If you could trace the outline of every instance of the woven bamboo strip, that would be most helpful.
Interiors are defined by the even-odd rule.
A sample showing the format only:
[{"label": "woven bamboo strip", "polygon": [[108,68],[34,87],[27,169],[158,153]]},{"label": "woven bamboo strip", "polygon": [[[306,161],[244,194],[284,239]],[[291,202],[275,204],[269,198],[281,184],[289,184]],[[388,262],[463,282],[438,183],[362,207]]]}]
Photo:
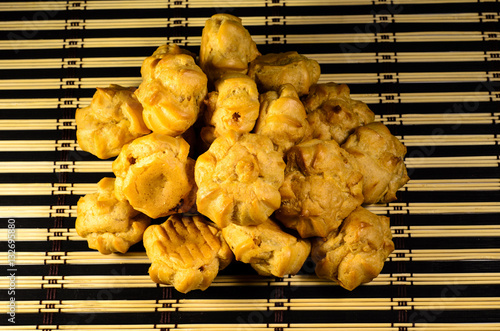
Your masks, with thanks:
[{"label": "woven bamboo strip", "polygon": [[[392,226],[393,238],[412,237],[438,237],[442,238],[449,237],[500,237],[500,225],[475,225],[453,226],[442,226],[437,225],[433,226]],[[76,233],[75,228],[56,228],[52,229],[42,228],[24,228],[22,229],[17,229],[15,233],[15,239],[20,242],[25,241],[48,241],[61,240],[80,241],[85,240]],[[8,238],[8,229],[0,229],[0,238]]]},{"label": "woven bamboo strip", "polygon": [[[37,195],[65,195],[69,194],[78,195],[82,195],[92,193],[97,190],[97,183],[0,183],[0,196]],[[399,190],[410,191],[495,191],[500,190],[500,179],[490,178],[473,178],[471,179],[450,179],[424,180],[416,179],[409,182]]]},{"label": "woven bamboo strip", "polygon": [[[407,146],[476,146],[495,145],[500,142],[500,138],[495,135],[417,135],[413,136],[396,137]],[[71,151],[82,151],[76,140],[0,140],[0,152],[31,151],[60,151],[64,150]]]},{"label": "woven bamboo strip", "polygon": [[70,172],[112,172],[111,165],[113,161],[32,161],[28,162],[8,161],[6,162],[0,162],[0,173],[37,173]]},{"label": "woven bamboo strip", "polygon": [[[149,264],[150,262],[148,258],[144,252],[127,253],[122,255],[113,254],[107,255],[103,255],[95,251],[72,251],[68,252],[16,252],[16,265],[64,264]],[[411,250],[396,250],[388,257],[389,261],[450,261],[473,260],[500,260],[500,249],[496,248],[489,248],[487,249],[443,249],[427,250],[421,249]],[[8,264],[8,254],[5,252],[0,252],[0,264]]]},{"label": "woven bamboo strip", "polygon": [[[60,300],[23,301],[16,299],[16,313],[34,313],[51,312],[72,313],[76,312],[81,313],[94,312],[105,313],[134,311],[139,312],[188,311],[194,312],[201,311],[238,311],[261,310],[430,310],[434,309],[445,310],[469,310],[498,309],[500,305],[500,297],[441,297],[439,298],[360,298],[338,299],[320,299],[316,298],[308,299],[217,299],[195,300],[184,299],[174,300]],[[0,312],[7,312],[8,306],[5,302],[0,302]],[[162,307],[166,303],[170,307]]]},{"label": "woven bamboo strip", "polygon": [[[125,288],[152,288],[165,285],[156,285],[147,274],[139,276],[116,275],[54,276],[16,276],[16,289],[32,289],[53,288],[76,289]],[[406,285],[422,286],[435,285],[478,285],[482,284],[495,285],[500,285],[500,273],[445,273],[425,274],[411,273],[413,274],[396,273],[394,274],[381,274],[365,286]],[[314,275],[298,275],[286,277],[279,281],[255,275],[249,276],[226,276],[220,275],[213,281],[212,286],[246,286],[250,283],[257,284],[257,286],[326,286],[337,285],[332,281],[318,278]],[[0,279],[0,286],[8,288],[10,279],[3,275]]]},{"label": "woven bamboo strip", "polygon": [[[470,51],[451,51],[449,52],[405,52],[367,53],[344,53],[304,54],[304,55],[317,61],[321,64],[338,63],[366,63],[389,62],[452,62],[481,62],[487,60],[497,60],[500,52],[486,51],[488,52]],[[133,67],[139,68],[147,54],[142,57],[110,57],[68,58],[62,59],[58,58],[38,59],[0,59],[0,69],[30,69],[33,67],[51,69],[74,67],[90,68]]]},{"label": "woven bamboo strip", "polygon": [[399,331],[403,330],[414,331],[475,331],[479,330],[486,331],[497,331],[500,327],[500,323],[298,323],[236,324],[225,323],[223,324],[153,324],[149,325],[145,324],[121,325],[50,325],[46,324],[42,325],[0,326],[0,330],[16,331],[45,330],[76,330],[80,331],[111,330],[136,331],[165,330],[179,329],[188,331],[225,330],[232,331],[240,329],[258,331],[274,331],[278,329],[285,331],[335,330],[342,331],[364,331],[368,330],[381,331]]},{"label": "woven bamboo strip", "polygon": [[[367,33],[328,34],[274,35],[256,35],[252,36],[254,40],[257,44],[275,43],[302,44],[337,43],[355,44],[362,40],[366,43],[385,42],[453,42],[490,41],[496,41],[500,39],[500,35],[494,31],[423,31],[421,32],[399,32],[379,34]],[[80,47],[91,48],[136,47],[154,47],[165,43],[172,42],[178,43],[185,46],[199,46],[201,42],[201,36],[186,36],[184,37],[138,37],[104,38],[70,39],[49,39],[27,40],[20,39],[0,41],[0,50],[7,50],[14,49],[19,50],[42,49],[82,48]]]},{"label": "woven bamboo strip", "polygon": [[16,120],[0,120],[0,130],[13,130],[17,131],[42,130],[52,130],[68,129],[76,130],[76,124],[74,119],[39,119],[35,120],[29,119],[18,119]]}]

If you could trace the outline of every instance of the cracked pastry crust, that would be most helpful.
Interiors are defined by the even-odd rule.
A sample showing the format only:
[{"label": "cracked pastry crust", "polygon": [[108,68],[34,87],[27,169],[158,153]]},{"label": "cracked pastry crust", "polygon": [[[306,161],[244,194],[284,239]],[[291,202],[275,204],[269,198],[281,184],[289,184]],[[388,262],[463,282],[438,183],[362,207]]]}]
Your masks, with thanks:
[{"label": "cracked pastry crust", "polygon": [[77,140],[79,145],[82,150],[89,152],[101,159],[107,159],[118,155],[123,145],[131,141],[136,138],[149,133],[150,131],[146,126],[142,118],[143,107],[134,94],[135,88],[133,87],[128,88],[117,85],[111,85],[107,88],[97,88],[95,93],[89,106],[82,108],[76,110],[75,118],[77,127]]},{"label": "cracked pastry crust", "polygon": [[75,228],[79,236],[85,238],[88,242],[89,248],[96,249],[103,254],[109,254],[117,252],[126,253],[130,246],[142,240],[143,233],[150,223],[150,218],[136,210],[126,201],[118,201],[115,196],[114,191],[115,179],[106,177],[99,181],[98,185],[98,189],[96,193],[88,194],[80,198],[77,204],[77,216],[75,224]]},{"label": "cracked pastry crust", "polygon": [[273,220],[269,219],[257,225],[249,226],[240,226],[233,223],[222,229],[223,236],[233,252],[236,260],[250,264],[261,275],[268,276],[283,277],[286,275],[295,275],[300,269],[309,255],[311,248],[310,240],[296,238],[296,237],[283,231]]},{"label": "cracked pastry crust", "polygon": [[368,204],[380,202],[385,203],[396,200],[396,192],[410,180],[404,162],[404,157],[406,153],[406,148],[389,130],[385,125],[379,122],[374,122],[365,126],[357,128],[342,146],[346,150],[357,160],[364,177],[363,190],[364,202]]},{"label": "cracked pastry crust", "polygon": [[173,215],[160,225],[151,225],[144,234],[144,244],[148,258],[152,261],[149,270],[149,275],[154,282],[162,284],[172,284],[181,294],[197,289],[204,290],[208,288],[217,275],[219,270],[223,269],[233,260],[233,254],[224,240],[219,229],[206,221],[202,216],[187,216]]},{"label": "cracked pastry crust", "polygon": [[124,146],[120,154],[112,164],[112,168],[116,177],[115,192],[119,200],[126,200],[136,209],[153,218],[161,217],[177,213],[187,212],[193,206],[196,194],[196,186],[194,182],[194,160],[188,157],[190,146],[182,137],[174,137],[153,133],[146,136],[138,138],[129,144]]},{"label": "cracked pastry crust", "polygon": [[177,136],[181,134],[194,124],[198,117],[201,105],[207,94],[207,76],[195,62],[193,54],[174,45],[162,45],[152,55],[144,60],[141,69],[142,81],[135,94],[144,107],[143,116],[146,126],[154,132],[173,136]]},{"label": "cracked pastry crust", "polygon": [[260,95],[260,114],[254,129],[255,133],[267,136],[273,141],[278,151],[285,152],[290,148],[302,140],[306,134],[308,129],[307,115],[294,87],[290,84],[284,84],[279,88],[279,92],[270,91]]},{"label": "cracked pastry crust", "polygon": [[349,87],[344,84],[331,83],[313,85],[310,90],[309,94],[304,101],[304,105],[308,114],[307,118],[311,129],[309,135],[310,139],[334,140],[341,145],[347,138],[357,127],[373,122],[375,117],[373,113],[364,102],[351,99]]},{"label": "cracked pastry crust", "polygon": [[260,55],[256,45],[247,29],[243,27],[242,22],[240,18],[229,14],[216,14],[207,20],[203,29],[199,58],[201,67],[207,75],[210,82],[213,83],[219,79],[224,73],[233,72],[246,74],[248,70],[248,64],[258,56]]},{"label": "cracked pastry crust", "polygon": [[310,87],[318,81],[321,73],[320,66],[317,61],[310,59],[305,56],[299,54],[295,51],[281,53],[271,53],[264,55],[258,57],[250,63],[248,73],[251,78],[255,80],[261,93],[272,90],[278,91],[281,85],[288,83],[294,86],[299,96],[308,94]]},{"label": "cracked pastry crust", "polygon": [[196,204],[198,211],[208,217],[221,228],[233,223],[241,225],[254,225],[264,222],[280,205],[281,199],[279,188],[283,182],[285,164],[280,153],[275,151],[272,141],[268,137],[250,133],[239,135],[232,131],[215,139],[208,151],[198,157],[195,168],[195,179],[198,187]]},{"label": "cracked pastry crust", "polygon": [[208,98],[205,102],[204,119],[206,126],[201,129],[201,136],[204,142],[209,145],[218,137],[232,130],[238,133],[247,133],[252,130],[259,115],[259,94],[255,82],[246,75],[237,73],[230,73],[222,76],[215,84],[216,91],[210,92]]},{"label": "cracked pastry crust", "polygon": [[316,265],[316,273],[318,277],[335,281],[348,290],[353,290],[361,284],[369,282],[379,275],[387,258],[394,249],[389,218],[384,216],[378,216],[363,208],[359,207],[346,218],[339,231],[334,231],[325,238],[316,238],[312,240],[312,257]]},{"label": "cracked pastry crust", "polygon": [[344,150],[333,140],[325,141],[315,139],[302,143],[291,148],[286,155],[285,180],[280,189],[282,200],[280,209],[276,211],[275,217],[287,227],[297,230],[302,238],[306,238],[314,236],[324,237],[330,232],[339,227],[342,221],[346,217],[358,206],[363,202],[362,190],[363,184],[363,178],[356,161],[351,155]]}]

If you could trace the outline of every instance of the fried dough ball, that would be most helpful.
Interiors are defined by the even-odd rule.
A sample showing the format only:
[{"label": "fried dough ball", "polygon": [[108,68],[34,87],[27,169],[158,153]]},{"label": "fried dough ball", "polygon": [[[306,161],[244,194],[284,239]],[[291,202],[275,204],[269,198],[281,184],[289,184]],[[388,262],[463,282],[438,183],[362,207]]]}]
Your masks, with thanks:
[{"label": "fried dough ball", "polygon": [[150,218],[136,210],[126,201],[118,201],[115,196],[114,191],[115,179],[106,177],[99,181],[98,185],[98,189],[96,193],[88,194],[80,198],[77,204],[77,216],[75,224],[75,228],[79,236],[87,240],[89,248],[96,249],[103,254],[110,254],[115,252],[126,253],[132,245],[142,240],[143,233],[150,223]]},{"label": "fried dough ball", "polygon": [[197,289],[204,290],[208,288],[220,270],[224,269],[233,260],[233,255],[229,247],[224,240],[219,229],[205,221],[202,216],[187,216],[173,215],[160,225],[150,225],[145,232],[143,240],[147,255],[151,262],[149,273],[151,279],[156,283],[173,285],[177,291],[184,293]]},{"label": "fried dough ball", "polygon": [[291,84],[285,84],[280,87],[279,92],[271,91],[261,94],[260,99],[261,104],[259,117],[255,126],[254,132],[260,134],[267,136],[273,141],[278,151],[285,152],[290,148],[303,139],[307,132],[308,127],[307,116],[303,105],[299,98],[295,89]]},{"label": "fried dough ball", "polygon": [[143,107],[134,94],[135,88],[132,87],[128,88],[117,85],[111,85],[107,88],[98,88],[93,97],[90,105],[76,110],[75,117],[77,128],[77,137],[78,143],[81,149],[94,155],[101,159],[107,159],[118,155],[123,145],[131,141],[136,138],[149,133],[150,131],[146,126],[142,118]]},{"label": "fried dough ball", "polygon": [[394,249],[389,218],[384,216],[378,216],[363,208],[359,207],[346,218],[339,231],[333,231],[325,238],[313,238],[312,258],[316,265],[316,273],[318,277],[335,281],[348,290],[352,290],[361,284],[369,282],[379,275],[387,258]]},{"label": "fried dough ball", "polygon": [[214,139],[227,132],[232,130],[238,133],[247,133],[252,130],[259,115],[259,94],[255,82],[246,75],[237,73],[229,73],[222,76],[215,84],[216,91],[209,93],[209,97],[206,101],[206,107],[204,112],[204,116],[206,127],[202,128],[201,132],[201,136],[204,142],[208,145],[212,143]]},{"label": "fried dough ball", "polygon": [[119,200],[128,200],[133,207],[152,218],[156,218],[189,211],[194,204],[196,193],[196,186],[194,182],[194,160],[188,157],[190,145],[181,137],[175,137],[153,133],[152,134],[139,138],[124,146],[120,154],[112,164],[112,168],[116,178],[116,194]]},{"label": "fried dough ball", "polygon": [[250,63],[248,73],[251,78],[255,80],[261,93],[271,90],[278,91],[281,85],[288,83],[294,86],[299,96],[308,94],[310,87],[319,80],[321,71],[318,62],[299,54],[295,51],[281,53],[271,53],[264,55],[258,57]]},{"label": "fried dough ball", "polygon": [[349,87],[344,84],[327,83],[325,84],[318,84],[311,87],[309,94],[304,101],[304,105],[308,114],[307,118],[311,128],[310,135],[311,139],[334,140],[341,145],[357,127],[370,123],[374,121],[374,114],[364,102],[351,99]]},{"label": "fried dough ball", "polygon": [[241,19],[235,16],[228,14],[216,14],[207,20],[203,29],[199,58],[201,67],[207,75],[210,82],[215,82],[225,73],[234,72],[246,74],[248,70],[248,64],[258,56],[260,55],[256,45],[247,29],[243,27]]},{"label": "fried dough ball", "polygon": [[272,141],[264,136],[250,133],[239,135],[231,131],[213,141],[208,151],[198,157],[195,168],[195,179],[198,187],[196,204],[198,211],[208,217],[221,228],[233,223],[240,225],[255,225],[263,222],[280,206],[281,198],[279,189],[283,181],[285,164],[280,153],[275,151]]},{"label": "fried dough ball", "polygon": [[286,155],[285,179],[280,191],[282,198],[281,208],[275,212],[275,217],[287,227],[297,230],[302,238],[317,236],[323,237],[340,226],[342,220],[363,202],[362,188],[363,184],[363,178],[355,159],[334,141],[311,140],[295,146],[290,149]]},{"label": "fried dough ball", "polygon": [[299,239],[292,235],[285,232],[270,218],[265,221],[257,225],[249,226],[240,226],[233,223],[222,229],[223,236],[233,252],[236,260],[248,263],[261,275],[268,276],[282,277],[296,274],[300,269],[309,255],[311,248],[310,240]]},{"label": "fried dough ball", "polygon": [[207,78],[205,74],[196,64],[192,53],[181,49],[176,45],[162,45],[152,55],[144,60],[141,69],[142,81],[135,93],[144,108],[143,116],[146,126],[154,132],[173,136],[177,136],[181,134],[194,124],[198,117],[201,105],[207,94]]},{"label": "fried dough ball", "polygon": [[368,204],[380,202],[385,203],[396,200],[396,192],[408,182],[409,178],[406,167],[404,163],[404,157],[406,153],[406,148],[396,137],[392,135],[387,127],[383,124],[379,122],[374,122],[365,126],[359,127],[347,140],[342,146],[346,150],[357,159],[361,171],[364,177],[363,192],[364,198],[364,202]]}]

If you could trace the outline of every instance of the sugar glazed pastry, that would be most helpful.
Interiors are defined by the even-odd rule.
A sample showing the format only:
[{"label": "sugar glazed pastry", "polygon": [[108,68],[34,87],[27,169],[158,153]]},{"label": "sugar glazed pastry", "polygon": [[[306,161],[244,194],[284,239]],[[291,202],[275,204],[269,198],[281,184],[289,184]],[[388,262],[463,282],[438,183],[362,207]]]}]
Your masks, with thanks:
[{"label": "sugar glazed pastry", "polygon": [[333,231],[325,238],[314,238],[311,255],[316,265],[316,273],[318,277],[335,281],[348,290],[353,290],[361,284],[369,282],[379,275],[387,258],[394,249],[390,227],[390,222],[388,217],[375,215],[362,207],[358,208],[346,218],[339,231]]},{"label": "sugar glazed pastry", "polygon": [[143,233],[150,223],[150,218],[136,210],[126,201],[118,201],[115,196],[114,191],[115,179],[106,177],[99,181],[98,185],[98,189],[96,193],[88,194],[80,198],[77,204],[77,216],[75,224],[75,228],[79,236],[85,238],[88,242],[89,248],[96,249],[103,254],[109,254],[117,252],[126,253],[132,245],[141,241],[143,237]]},{"label": "sugar glazed pastry", "polygon": [[257,225],[243,226],[232,224],[222,229],[222,233],[234,254],[236,260],[248,263],[261,275],[268,276],[282,277],[296,274],[300,269],[309,255],[311,248],[310,240],[296,238],[296,237],[283,231],[273,220],[269,219]]},{"label": "sugar glazed pastry", "polygon": [[141,104],[134,95],[135,87],[128,88],[117,85],[111,85],[107,88],[98,88],[93,97],[89,106],[82,108],[76,110],[75,118],[77,127],[77,137],[78,143],[81,149],[94,155],[101,159],[107,159],[118,155],[123,145],[131,141],[136,138],[149,133],[150,131],[146,126],[142,118],[143,108]]},{"label": "sugar glazed pastry", "polygon": [[209,146],[215,138],[232,130],[238,133],[247,133],[252,130],[259,115],[259,94],[255,82],[246,75],[238,73],[229,73],[223,75],[215,84],[215,91],[209,93],[209,97],[206,101],[206,107],[204,113],[204,121],[206,126],[201,129],[201,136],[204,142]]},{"label": "sugar glazed pastry", "polygon": [[370,123],[374,121],[374,114],[363,101],[352,100],[350,96],[350,91],[347,85],[343,84],[329,83],[324,84],[318,84],[311,87],[310,92],[304,101],[304,105],[308,114],[308,120],[311,129],[310,138],[315,139],[329,140],[334,139],[337,143],[342,144],[347,138],[357,127]]},{"label": "sugar glazed pastry", "polygon": [[198,118],[200,107],[207,94],[207,76],[195,62],[193,54],[174,45],[162,45],[152,55],[144,60],[141,69],[142,81],[135,93],[144,108],[143,116],[146,126],[154,132],[174,136],[180,135],[193,125]]},{"label": "sugar glazed pastry", "polygon": [[196,289],[205,290],[210,286],[220,270],[224,269],[233,260],[233,255],[229,247],[224,240],[219,229],[206,221],[202,216],[189,216],[173,215],[160,225],[151,225],[144,234],[144,244],[147,255],[151,262],[149,273],[152,280],[157,283],[173,285],[179,292],[185,293]]},{"label": "sugar glazed pastry", "polygon": [[310,59],[305,56],[299,54],[295,51],[281,53],[272,53],[260,56],[251,62],[249,66],[248,75],[255,80],[261,93],[271,90],[278,91],[281,85],[288,83],[294,86],[299,96],[308,94],[310,87],[318,82],[321,73],[320,66],[317,61]]},{"label": "sugar glazed pastry", "polygon": [[247,29],[243,27],[241,19],[235,16],[228,14],[216,14],[207,20],[203,29],[199,55],[200,65],[203,70],[207,75],[210,82],[213,83],[219,79],[224,73],[234,72],[246,74],[248,70],[248,64],[258,56],[260,55],[256,45]]},{"label": "sugar glazed pastry", "polygon": [[263,222],[280,206],[281,198],[279,189],[283,182],[285,165],[281,153],[275,151],[272,141],[264,136],[250,133],[239,135],[232,131],[215,139],[208,151],[198,157],[195,168],[195,179],[198,187],[196,204],[199,212],[209,218],[221,228],[233,223],[240,225],[255,225]]},{"label": "sugar glazed pastry", "polygon": [[267,136],[272,140],[278,151],[285,152],[290,148],[302,140],[306,134],[308,129],[307,115],[294,87],[290,84],[285,84],[280,87],[279,92],[269,91],[260,95],[260,114],[253,132]]},{"label": "sugar glazed pastry", "polygon": [[367,204],[380,202],[385,203],[396,200],[396,192],[410,180],[404,162],[404,157],[406,153],[406,148],[389,130],[385,125],[379,122],[374,122],[365,126],[359,127],[347,140],[342,146],[346,150],[357,160],[364,177],[363,189],[364,201]]},{"label": "sugar glazed pastry", "polygon": [[182,137],[174,137],[154,133],[138,138],[129,144],[124,146],[120,154],[112,164],[112,168],[116,178],[116,195],[121,200],[126,200],[136,209],[151,217],[156,218],[189,211],[194,203],[196,195],[196,187],[194,181],[194,160],[188,157],[190,147]]},{"label": "sugar glazed pastry", "polygon": [[280,189],[282,200],[281,207],[275,213],[276,218],[287,227],[297,230],[302,238],[317,236],[324,237],[339,227],[342,221],[346,217],[363,202],[362,188],[363,184],[363,177],[356,162],[355,158],[345,151],[333,140],[325,141],[315,139],[302,143],[291,148],[286,155],[285,180]]}]

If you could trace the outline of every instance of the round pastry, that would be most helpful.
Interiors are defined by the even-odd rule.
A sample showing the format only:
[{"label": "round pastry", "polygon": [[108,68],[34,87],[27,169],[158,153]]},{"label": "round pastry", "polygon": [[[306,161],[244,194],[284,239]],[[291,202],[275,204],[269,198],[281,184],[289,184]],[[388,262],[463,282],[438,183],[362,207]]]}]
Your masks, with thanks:
[{"label": "round pastry", "polygon": [[346,150],[357,160],[364,177],[363,192],[364,198],[364,202],[368,204],[380,202],[385,203],[396,200],[396,192],[410,180],[404,162],[404,157],[406,154],[406,148],[396,137],[392,135],[387,127],[383,124],[379,122],[374,122],[365,126],[359,127],[347,140],[342,146]]},{"label": "round pastry", "polygon": [[280,87],[279,92],[271,91],[261,94],[260,99],[261,104],[259,117],[255,126],[254,132],[260,134],[267,136],[273,141],[278,151],[285,152],[290,148],[303,139],[308,129],[308,124],[304,107],[297,94],[294,87],[290,84],[285,84]]},{"label": "round pastry", "polygon": [[75,228],[78,235],[84,238],[88,241],[89,248],[96,249],[103,254],[110,254],[115,252],[126,253],[132,245],[142,240],[143,233],[150,223],[150,218],[136,210],[126,201],[118,201],[115,196],[114,191],[115,179],[105,177],[99,181],[97,193],[88,194],[80,198],[77,204],[77,216],[75,224]]},{"label": "round pastry", "polygon": [[318,62],[299,54],[295,51],[281,53],[271,53],[264,55],[258,57],[249,64],[248,75],[255,80],[261,93],[271,90],[278,91],[281,85],[286,84],[291,84],[296,90],[299,96],[308,94],[309,88],[319,80],[321,71]]},{"label": "round pastry", "polygon": [[280,209],[275,212],[275,217],[287,227],[297,230],[302,238],[316,236],[323,237],[340,226],[342,220],[363,202],[362,188],[363,184],[363,177],[354,157],[339,147],[335,141],[310,140],[295,146],[290,149],[286,155],[285,180],[280,189],[282,203]]},{"label": "round pastry", "polygon": [[152,55],[144,60],[141,69],[142,81],[135,94],[144,107],[143,116],[146,126],[154,132],[174,136],[180,135],[196,122],[200,111],[200,107],[207,94],[207,77],[196,64],[192,54],[181,49],[176,45],[162,45]]},{"label": "round pastry", "polygon": [[315,271],[318,277],[335,281],[348,290],[352,290],[361,284],[369,282],[379,275],[387,258],[394,249],[389,218],[384,216],[378,216],[363,208],[359,207],[346,218],[339,231],[333,231],[325,238],[313,238],[312,258],[316,265]]},{"label": "round pastry", "polygon": [[358,127],[370,123],[374,121],[374,114],[363,101],[352,100],[350,96],[350,91],[347,85],[330,83],[318,84],[311,87],[309,95],[304,99],[304,105],[308,114],[307,120],[308,120],[311,130],[309,134],[311,139],[334,140],[341,145],[349,135]]},{"label": "round pastry", "polygon": [[196,187],[194,181],[194,160],[188,157],[190,147],[182,137],[174,137],[153,133],[152,134],[139,138],[124,147],[112,165],[113,172],[117,178],[115,183],[116,189],[115,193],[120,200],[127,200],[136,209],[151,217],[156,218],[189,211],[194,204],[196,193]]},{"label": "round pastry", "polygon": [[216,82],[224,73],[231,72],[246,74],[248,69],[248,63],[260,55],[256,45],[247,29],[243,27],[241,19],[235,16],[228,14],[216,14],[207,20],[202,32],[202,36],[199,59],[200,59],[200,66],[207,75],[210,82]]},{"label": "round pastry", "polygon": [[299,239],[292,235],[285,232],[270,218],[258,225],[242,226],[231,224],[221,230],[224,238],[233,252],[236,260],[250,264],[260,275],[269,276],[282,277],[296,274],[300,269],[309,255],[311,249],[311,245],[309,241],[305,239]]},{"label": "round pastry", "polygon": [[224,240],[219,229],[205,221],[202,216],[184,217],[177,215],[173,215],[160,225],[150,225],[145,232],[143,240],[147,255],[151,262],[149,273],[152,280],[157,283],[173,285],[177,291],[184,293],[197,289],[204,290],[210,286],[220,270],[224,269],[232,260],[233,254]]},{"label": "round pastry", "polygon": [[224,134],[230,130],[240,133],[248,133],[253,129],[256,120],[259,115],[259,94],[255,82],[246,75],[238,73],[229,73],[223,75],[215,84],[216,91],[209,93],[209,97],[206,101],[206,107],[204,113],[204,121],[207,126],[203,127],[201,131],[201,136],[204,142],[209,145],[219,136]]},{"label": "round pastry", "polygon": [[198,187],[196,204],[198,211],[208,217],[221,228],[233,223],[241,225],[255,225],[263,222],[280,206],[281,198],[279,190],[283,180],[285,164],[280,153],[275,151],[273,144],[270,139],[264,136],[250,133],[239,135],[231,131],[213,141],[208,151],[198,157],[195,168],[195,179]]},{"label": "round pastry", "polygon": [[143,107],[134,94],[135,88],[131,87],[127,88],[116,85],[111,85],[107,88],[98,88],[93,97],[90,105],[76,110],[75,117],[77,128],[77,140],[79,145],[82,150],[89,152],[101,159],[107,159],[118,155],[123,145],[137,138],[150,132],[144,123],[142,115],[143,111]]}]

